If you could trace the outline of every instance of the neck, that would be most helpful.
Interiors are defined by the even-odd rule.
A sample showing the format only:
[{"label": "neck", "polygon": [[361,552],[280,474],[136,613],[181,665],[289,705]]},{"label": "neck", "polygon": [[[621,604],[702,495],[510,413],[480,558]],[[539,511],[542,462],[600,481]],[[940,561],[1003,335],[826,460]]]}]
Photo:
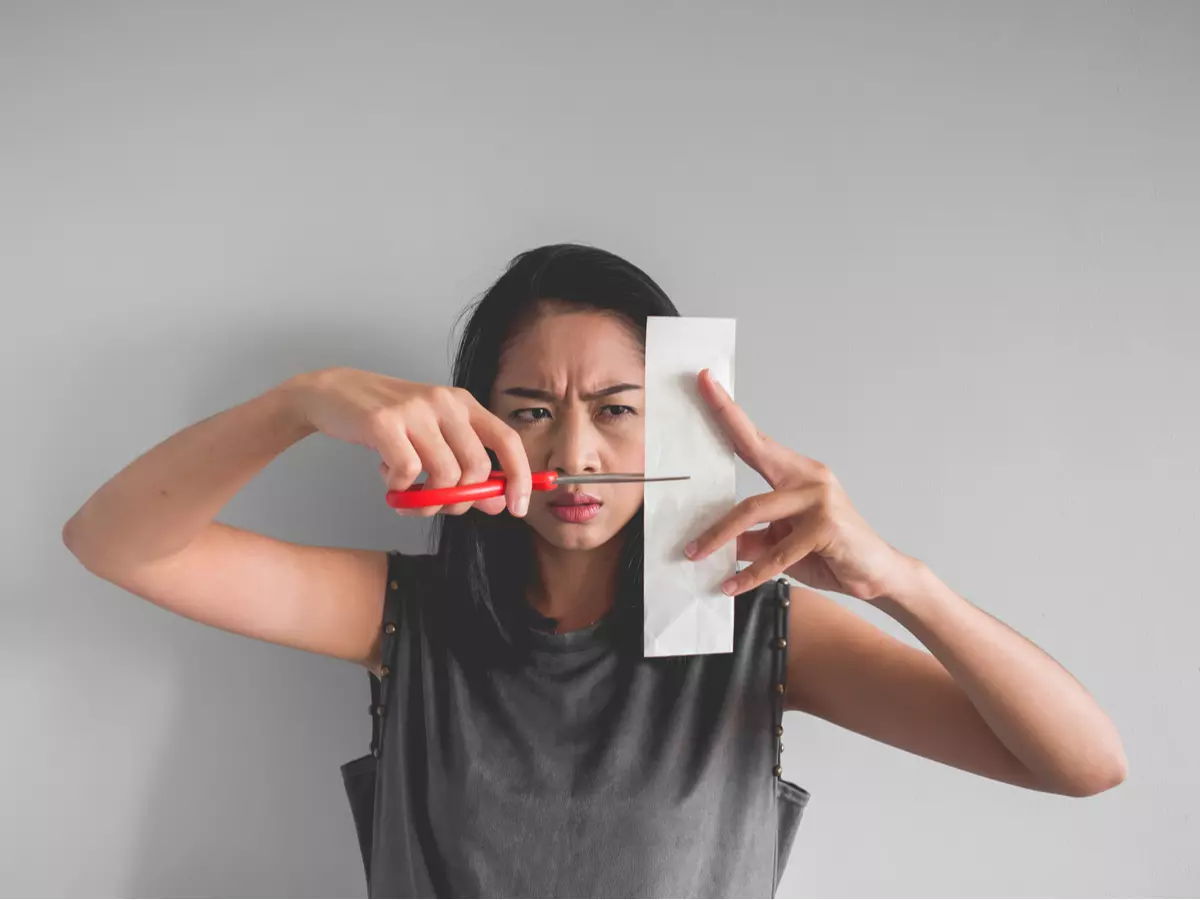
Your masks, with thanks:
[{"label": "neck", "polygon": [[617,570],[624,537],[619,534],[600,547],[589,550],[566,550],[552,546],[534,536],[535,564],[535,579],[529,588],[529,602],[540,613],[557,621],[557,631],[564,632],[585,628],[599,620],[612,608],[616,592]]}]

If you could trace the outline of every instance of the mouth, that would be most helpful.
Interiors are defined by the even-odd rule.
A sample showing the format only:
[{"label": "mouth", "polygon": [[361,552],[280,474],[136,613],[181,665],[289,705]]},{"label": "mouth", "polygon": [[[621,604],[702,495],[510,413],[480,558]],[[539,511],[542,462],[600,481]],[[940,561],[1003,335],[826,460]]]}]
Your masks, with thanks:
[{"label": "mouth", "polygon": [[594,518],[599,512],[603,504],[600,499],[590,494],[573,492],[566,492],[558,495],[548,504],[550,513],[561,521],[572,524],[581,524]]}]

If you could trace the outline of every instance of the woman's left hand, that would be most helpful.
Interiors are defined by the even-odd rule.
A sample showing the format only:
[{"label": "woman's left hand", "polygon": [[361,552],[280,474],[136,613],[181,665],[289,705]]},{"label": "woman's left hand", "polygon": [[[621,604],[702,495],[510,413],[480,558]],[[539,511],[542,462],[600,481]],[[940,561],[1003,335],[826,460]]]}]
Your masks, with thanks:
[{"label": "woman's left hand", "polygon": [[[753,563],[721,585],[724,592],[731,595],[746,592],[783,573],[815,589],[837,591],[869,602],[889,593],[910,570],[914,561],[883,541],[853,507],[834,474],[823,464],[789,450],[757,430],[745,413],[706,370],[699,375],[700,391],[738,454],[770,484],[772,491],[745,499],[688,547],[688,557],[699,560],[736,538],[738,559]],[[766,529],[750,530],[765,524]]]}]

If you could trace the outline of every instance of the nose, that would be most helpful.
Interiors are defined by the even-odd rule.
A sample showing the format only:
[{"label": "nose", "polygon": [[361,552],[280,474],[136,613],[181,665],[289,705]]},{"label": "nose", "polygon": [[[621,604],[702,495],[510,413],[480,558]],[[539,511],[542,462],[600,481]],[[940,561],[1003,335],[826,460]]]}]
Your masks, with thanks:
[{"label": "nose", "polygon": [[599,438],[586,410],[574,411],[561,416],[555,424],[548,449],[547,467],[564,474],[592,474],[600,471]]}]

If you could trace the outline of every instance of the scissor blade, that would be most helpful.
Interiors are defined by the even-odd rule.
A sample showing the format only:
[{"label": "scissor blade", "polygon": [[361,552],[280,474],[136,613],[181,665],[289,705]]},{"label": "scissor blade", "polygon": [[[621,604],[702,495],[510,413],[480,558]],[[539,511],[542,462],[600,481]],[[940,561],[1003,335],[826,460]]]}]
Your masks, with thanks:
[{"label": "scissor blade", "polygon": [[556,480],[557,485],[609,483],[650,482],[660,482],[689,480],[691,476],[648,477],[642,474],[626,473],[605,473],[601,474],[581,475],[567,475],[559,476]]}]

